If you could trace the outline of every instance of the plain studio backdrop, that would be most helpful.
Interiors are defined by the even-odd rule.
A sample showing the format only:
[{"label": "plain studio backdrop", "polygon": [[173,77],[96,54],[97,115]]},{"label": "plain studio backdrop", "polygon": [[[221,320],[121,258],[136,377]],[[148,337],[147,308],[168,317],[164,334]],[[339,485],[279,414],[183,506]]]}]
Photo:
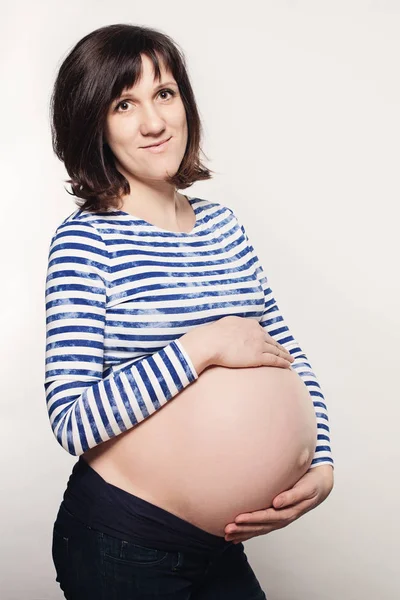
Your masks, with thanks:
[{"label": "plain studio backdrop", "polygon": [[115,23],[130,23],[157,28],[171,36],[183,48],[204,128],[203,149],[216,176],[211,180],[197,183],[183,192],[232,206],[248,230],[287,323],[308,356],[324,392],[329,411],[332,447],[335,461],[335,487],[325,502],[286,528],[247,541],[244,548],[269,600],[394,600],[400,598],[399,431],[398,351],[400,347],[399,239],[400,89],[400,5],[395,1],[251,1],[239,4],[206,0],[192,4],[182,0],[148,3],[69,0],[65,2],[8,3],[3,9],[1,32],[1,270],[2,375],[1,380],[1,600],[61,600],[51,556],[52,527],[70,471],[77,459],[59,446],[48,423],[43,383],[45,340],[44,288],[50,239],[59,223],[77,208],[64,188],[68,173],[52,153],[48,112],[51,89],[60,63],[77,40],[96,28]]}]

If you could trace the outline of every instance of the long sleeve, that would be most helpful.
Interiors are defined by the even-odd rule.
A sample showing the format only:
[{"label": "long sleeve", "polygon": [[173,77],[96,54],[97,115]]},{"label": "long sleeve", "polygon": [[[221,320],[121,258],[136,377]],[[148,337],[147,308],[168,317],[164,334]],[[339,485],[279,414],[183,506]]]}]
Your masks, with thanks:
[{"label": "long sleeve", "polygon": [[48,414],[53,433],[62,447],[72,455],[79,455],[91,448],[135,426],[159,409],[188,385],[199,377],[186,351],[177,339],[150,355],[123,362],[107,376],[103,378],[103,366],[107,295],[110,265],[106,244],[95,227],[86,221],[69,220],[58,227],[51,241],[49,252],[45,294],[46,311],[45,391]]},{"label": "long sleeve", "polygon": [[317,444],[310,468],[314,468],[323,464],[330,464],[334,469],[334,464],[330,444],[330,433],[327,407],[323,393],[306,355],[291,333],[277,304],[265,273],[258,257],[246,233],[244,226],[239,223],[241,229],[249,247],[251,260],[256,269],[257,276],[263,288],[265,301],[263,314],[260,323],[272,337],[288,350],[295,360],[290,367],[295,370],[304,382],[312,398],[317,422]]}]

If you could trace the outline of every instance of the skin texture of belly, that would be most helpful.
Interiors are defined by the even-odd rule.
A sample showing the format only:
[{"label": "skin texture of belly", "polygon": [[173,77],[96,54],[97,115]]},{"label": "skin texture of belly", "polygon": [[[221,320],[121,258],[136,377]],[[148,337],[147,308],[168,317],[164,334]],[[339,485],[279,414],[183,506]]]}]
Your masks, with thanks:
[{"label": "skin texture of belly", "polygon": [[224,529],[238,514],[270,507],[275,496],[293,486],[308,470],[315,450],[317,435],[317,426],[312,399],[304,383],[294,370],[264,366],[236,369],[213,366],[203,371],[197,380],[183,390],[162,408],[132,429],[86,452],[83,457],[107,482],[138,496],[215,535],[224,536]]}]

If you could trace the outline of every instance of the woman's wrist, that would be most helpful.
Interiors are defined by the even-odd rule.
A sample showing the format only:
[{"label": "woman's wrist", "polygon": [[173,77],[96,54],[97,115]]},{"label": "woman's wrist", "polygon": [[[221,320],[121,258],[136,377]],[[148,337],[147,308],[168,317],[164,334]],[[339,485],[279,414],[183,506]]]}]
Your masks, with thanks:
[{"label": "woman's wrist", "polygon": [[208,334],[209,330],[207,325],[198,326],[188,332],[178,339],[189,356],[198,374],[199,374],[213,364],[213,359],[212,346],[210,342],[210,337]]}]

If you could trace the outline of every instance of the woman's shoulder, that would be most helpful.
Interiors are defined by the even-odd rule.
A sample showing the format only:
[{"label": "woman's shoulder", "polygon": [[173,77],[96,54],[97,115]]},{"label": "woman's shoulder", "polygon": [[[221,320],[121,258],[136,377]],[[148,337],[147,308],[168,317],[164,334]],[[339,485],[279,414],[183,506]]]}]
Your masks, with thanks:
[{"label": "woman's shoulder", "polygon": [[59,234],[59,233],[73,230],[80,231],[82,235],[96,235],[101,238],[101,232],[98,226],[100,224],[107,218],[107,213],[93,213],[77,208],[60,222],[55,228],[55,235]]},{"label": "woman's shoulder", "polygon": [[212,216],[223,215],[223,216],[235,218],[235,214],[233,210],[229,207],[227,203],[219,201],[196,196],[187,196],[194,200],[198,211],[199,211],[205,215]]},{"label": "woman's shoulder", "polygon": [[71,213],[54,227],[50,243],[50,255],[55,252],[74,253],[83,251],[96,253],[96,255],[103,256],[105,260],[108,256],[107,248],[100,229],[96,226],[96,217],[86,212],[82,211],[78,208]]}]

